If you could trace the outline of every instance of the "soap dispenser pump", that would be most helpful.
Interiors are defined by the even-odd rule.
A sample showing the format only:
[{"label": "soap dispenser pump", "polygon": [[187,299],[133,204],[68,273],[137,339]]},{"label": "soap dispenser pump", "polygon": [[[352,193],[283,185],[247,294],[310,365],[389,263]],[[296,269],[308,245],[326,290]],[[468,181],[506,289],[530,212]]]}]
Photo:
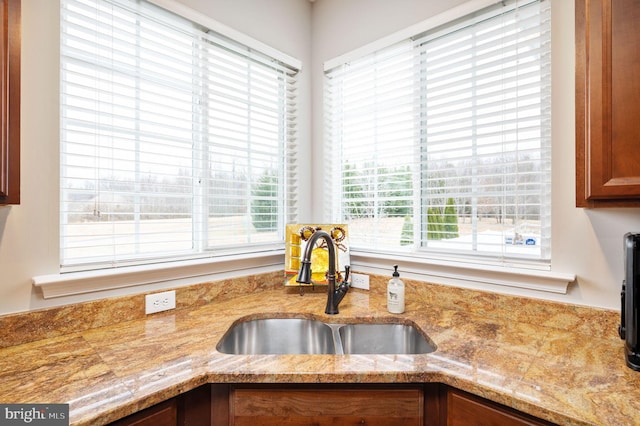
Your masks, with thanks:
[{"label": "soap dispenser pump", "polygon": [[398,265],[394,265],[394,271],[391,278],[388,283],[387,290],[387,308],[390,313],[400,314],[404,312],[405,308],[405,290],[404,283],[399,279]]}]

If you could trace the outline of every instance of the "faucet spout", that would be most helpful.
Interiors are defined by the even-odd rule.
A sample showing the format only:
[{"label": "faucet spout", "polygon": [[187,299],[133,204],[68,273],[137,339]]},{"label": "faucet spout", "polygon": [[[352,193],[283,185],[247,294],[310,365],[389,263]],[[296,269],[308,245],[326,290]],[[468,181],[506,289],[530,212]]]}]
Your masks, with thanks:
[{"label": "faucet spout", "polygon": [[328,251],[328,270],[326,274],[328,285],[328,292],[325,313],[332,315],[339,313],[338,306],[346,294],[349,288],[349,284],[347,281],[349,268],[346,267],[345,279],[336,289],[336,250],[330,234],[322,230],[316,230],[309,239],[306,246],[301,262],[301,266],[296,281],[299,283],[311,284],[311,255],[318,239],[323,238],[326,243]]}]

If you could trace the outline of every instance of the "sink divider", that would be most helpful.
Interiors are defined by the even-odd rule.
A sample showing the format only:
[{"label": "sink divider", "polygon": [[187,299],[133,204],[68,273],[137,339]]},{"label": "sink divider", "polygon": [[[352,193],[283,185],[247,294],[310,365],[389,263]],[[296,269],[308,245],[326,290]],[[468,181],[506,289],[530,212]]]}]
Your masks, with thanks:
[{"label": "sink divider", "polygon": [[342,324],[324,323],[331,328],[334,346],[335,354],[338,355],[344,355],[344,350],[341,338],[339,332],[340,327],[344,326],[346,324]]}]

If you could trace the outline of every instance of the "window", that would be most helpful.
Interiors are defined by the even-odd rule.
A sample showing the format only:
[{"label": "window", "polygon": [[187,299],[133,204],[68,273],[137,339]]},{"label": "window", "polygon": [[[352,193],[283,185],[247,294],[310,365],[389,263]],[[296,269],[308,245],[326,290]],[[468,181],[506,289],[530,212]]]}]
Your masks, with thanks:
[{"label": "window", "polygon": [[296,154],[295,100],[296,68],[142,0],[62,0],[61,13],[61,263],[63,270],[81,270],[267,250],[284,242],[284,224],[295,220],[296,175],[292,162]]},{"label": "window", "polygon": [[550,2],[529,0],[499,4],[429,30],[365,56],[325,69],[326,142],[333,169],[329,194],[332,221],[349,223],[352,249],[362,252],[402,253],[437,259],[456,259],[474,263],[549,265],[550,258],[550,205],[551,199],[550,112]]}]

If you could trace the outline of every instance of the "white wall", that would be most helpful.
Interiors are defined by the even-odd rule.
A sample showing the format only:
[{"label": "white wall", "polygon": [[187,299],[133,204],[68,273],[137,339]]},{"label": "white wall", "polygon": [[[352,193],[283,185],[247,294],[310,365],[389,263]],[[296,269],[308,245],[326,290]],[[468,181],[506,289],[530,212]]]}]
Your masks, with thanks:
[{"label": "white wall", "polygon": [[[22,76],[21,205],[0,207],[0,315],[85,300],[142,291],[137,288],[73,297],[44,300],[31,284],[32,276],[58,273],[58,180],[59,101],[58,97],[59,77],[59,0],[22,0]],[[310,36],[311,2],[300,0],[176,0],[301,61],[305,68],[299,75],[299,87],[300,119],[299,134],[302,145],[301,158],[309,159],[310,121]],[[308,186],[310,178],[309,167],[301,167],[301,185]],[[303,192],[301,202],[302,214],[308,215],[309,200]],[[171,286],[174,282],[144,287],[145,291]]]},{"label": "white wall", "polygon": [[58,229],[57,205],[58,201],[58,97],[57,93],[58,81],[58,13],[57,1],[36,0],[22,2],[21,160],[21,206],[0,207],[0,291],[0,314],[31,309],[31,276],[55,271],[58,267],[57,249]]},{"label": "white wall", "polygon": [[[50,0],[23,0],[22,98],[22,205],[0,208],[0,314],[29,310],[46,306],[140,291],[135,289],[44,301],[31,285],[31,277],[58,272],[58,258],[58,1]],[[322,194],[320,168],[322,132],[322,65],[324,61],[423,20],[464,1],[408,0],[318,0],[312,4],[305,0],[179,0],[184,4],[303,61],[303,70],[300,76],[300,125],[302,187],[312,187],[312,194]],[[640,231],[639,209],[587,210],[574,208],[574,96],[573,0],[553,1],[553,204],[553,271],[576,273],[579,280],[567,296],[532,295],[594,306],[618,309],[620,283],[622,279],[622,235],[629,231]],[[312,204],[308,197],[309,191],[302,191],[300,221],[320,221],[321,199],[315,196]],[[312,186],[309,173],[311,158],[316,158]],[[168,287],[170,283],[150,288]]]},{"label": "white wall", "polygon": [[[567,295],[518,290],[502,290],[507,292],[592,306],[619,309],[620,288],[623,277],[623,235],[627,232],[640,230],[640,209],[605,209],[591,210],[575,208],[574,63],[574,2],[570,0],[553,0],[552,5],[552,67],[553,71],[552,108],[553,178],[552,239],[552,271],[577,274],[577,282],[571,286]],[[314,3],[312,17],[312,52],[313,158],[322,158],[322,69],[325,61],[367,44],[464,2],[464,0],[447,1],[401,0],[319,0]],[[315,168],[313,178],[314,193],[322,194],[322,179],[320,168]],[[321,199],[316,197],[312,206],[315,221],[323,221]]]}]

